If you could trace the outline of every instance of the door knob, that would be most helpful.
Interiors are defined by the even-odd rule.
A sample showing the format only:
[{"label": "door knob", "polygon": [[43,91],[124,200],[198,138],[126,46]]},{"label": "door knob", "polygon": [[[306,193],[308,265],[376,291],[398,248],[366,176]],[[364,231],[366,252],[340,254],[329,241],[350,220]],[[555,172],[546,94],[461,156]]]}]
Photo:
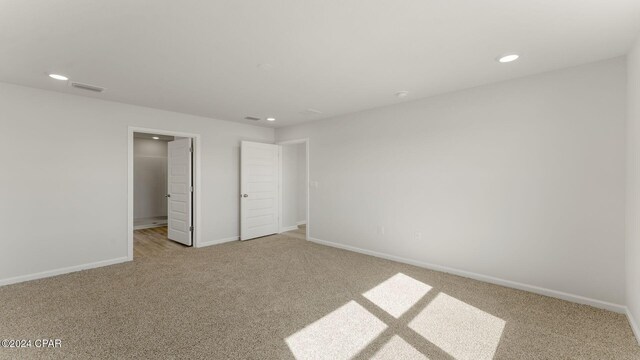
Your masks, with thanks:
[{"label": "door knob", "polygon": [[243,197],[246,197],[244,198],[248,197],[248,194],[243,194]]},{"label": "door knob", "polygon": [[166,198],[170,198],[172,196],[170,194],[166,194],[165,196]]}]

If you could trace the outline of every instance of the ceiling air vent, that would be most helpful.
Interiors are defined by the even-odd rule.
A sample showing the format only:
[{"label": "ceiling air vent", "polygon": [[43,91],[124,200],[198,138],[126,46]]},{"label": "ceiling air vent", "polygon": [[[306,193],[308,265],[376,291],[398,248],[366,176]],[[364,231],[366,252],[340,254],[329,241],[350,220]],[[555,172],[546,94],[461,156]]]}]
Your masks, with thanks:
[{"label": "ceiling air vent", "polygon": [[105,88],[93,85],[75,82],[71,82],[70,85],[72,87],[83,90],[90,91],[98,93],[105,91]]},{"label": "ceiling air vent", "polygon": [[319,110],[311,108],[308,108],[301,112],[302,114],[307,115],[319,115],[323,113]]},{"label": "ceiling air vent", "polygon": [[260,120],[260,118],[249,116],[248,116],[244,118],[245,120],[258,121]]}]

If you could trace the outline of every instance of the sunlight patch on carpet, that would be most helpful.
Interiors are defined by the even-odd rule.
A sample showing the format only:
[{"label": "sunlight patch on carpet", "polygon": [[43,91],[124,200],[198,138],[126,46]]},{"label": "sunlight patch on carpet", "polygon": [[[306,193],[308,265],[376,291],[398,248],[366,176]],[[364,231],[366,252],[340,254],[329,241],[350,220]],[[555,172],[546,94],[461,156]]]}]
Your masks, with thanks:
[{"label": "sunlight patch on carpet", "polygon": [[430,360],[425,355],[421,353],[398,335],[395,335],[370,359],[375,360],[395,360],[399,359],[408,360]]},{"label": "sunlight patch on carpet", "polygon": [[388,326],[355,301],[351,301],[285,339],[288,346],[296,359],[350,359],[361,351],[387,328]]},{"label": "sunlight patch on carpet", "polygon": [[363,296],[388,313],[397,319],[419,301],[432,287],[402,273],[397,274],[364,293]]},{"label": "sunlight patch on carpet", "polygon": [[467,359],[492,359],[500,341],[506,322],[501,319],[446,294],[440,293],[409,323],[409,327],[426,339],[440,348],[458,360]]}]

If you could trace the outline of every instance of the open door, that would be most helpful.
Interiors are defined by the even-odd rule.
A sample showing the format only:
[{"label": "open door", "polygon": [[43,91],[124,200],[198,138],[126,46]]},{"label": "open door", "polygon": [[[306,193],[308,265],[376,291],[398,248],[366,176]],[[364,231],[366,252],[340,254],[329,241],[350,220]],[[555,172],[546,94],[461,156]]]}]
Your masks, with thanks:
[{"label": "open door", "polygon": [[193,230],[192,223],[193,182],[192,169],[192,138],[186,138],[168,142],[168,192],[167,196],[168,204],[168,238],[185,245],[192,246],[192,234]]},{"label": "open door", "polygon": [[279,145],[242,141],[241,146],[241,224],[240,240],[246,240],[278,233],[278,201],[279,197],[278,188],[278,167]]}]

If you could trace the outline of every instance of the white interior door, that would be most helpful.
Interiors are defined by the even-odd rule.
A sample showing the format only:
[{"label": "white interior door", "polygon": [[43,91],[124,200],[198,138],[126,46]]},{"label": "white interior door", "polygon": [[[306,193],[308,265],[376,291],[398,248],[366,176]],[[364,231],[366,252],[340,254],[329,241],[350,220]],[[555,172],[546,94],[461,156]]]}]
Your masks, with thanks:
[{"label": "white interior door", "polygon": [[168,142],[168,234],[168,238],[177,242],[190,246],[192,245],[192,190],[192,143],[190,138],[186,138]]},{"label": "white interior door", "polygon": [[279,197],[278,190],[278,166],[279,146],[277,145],[242,141],[241,147],[241,240],[245,240],[277,233],[278,229],[278,201]]}]

